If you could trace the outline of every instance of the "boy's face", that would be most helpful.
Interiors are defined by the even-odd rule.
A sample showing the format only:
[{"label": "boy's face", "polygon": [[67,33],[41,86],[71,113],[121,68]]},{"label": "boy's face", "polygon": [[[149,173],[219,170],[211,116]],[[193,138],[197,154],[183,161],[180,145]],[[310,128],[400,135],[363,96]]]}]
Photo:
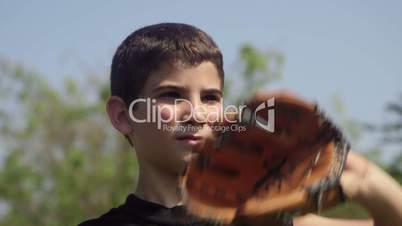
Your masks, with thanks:
[{"label": "boy's face", "polygon": [[222,102],[222,94],[221,79],[216,68],[212,62],[204,62],[196,66],[190,67],[177,66],[173,69],[166,67],[150,75],[146,82],[141,96],[144,98],[150,98],[155,100],[149,103],[151,108],[145,103],[138,103],[132,112],[135,119],[151,119],[151,122],[132,122],[133,131],[131,135],[141,165],[142,164],[148,164],[170,172],[179,173],[183,167],[185,162],[189,160],[192,150],[202,147],[206,139],[212,137],[213,134],[210,122],[215,121],[220,113]]}]

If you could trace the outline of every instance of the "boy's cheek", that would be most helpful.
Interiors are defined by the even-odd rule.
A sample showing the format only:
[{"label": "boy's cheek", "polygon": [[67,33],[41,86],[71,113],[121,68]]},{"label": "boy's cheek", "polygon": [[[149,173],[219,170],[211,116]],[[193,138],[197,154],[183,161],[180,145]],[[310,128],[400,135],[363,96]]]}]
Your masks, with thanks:
[{"label": "boy's cheek", "polygon": [[207,120],[208,124],[210,124],[210,125],[218,123],[220,119],[222,116],[222,112],[220,108],[219,107],[221,106],[213,106],[208,109]]},{"label": "boy's cheek", "polygon": [[168,105],[160,105],[156,108],[158,109],[157,113],[156,120],[160,120],[165,123],[170,122],[174,120],[174,114],[175,116],[174,108],[173,108]]}]

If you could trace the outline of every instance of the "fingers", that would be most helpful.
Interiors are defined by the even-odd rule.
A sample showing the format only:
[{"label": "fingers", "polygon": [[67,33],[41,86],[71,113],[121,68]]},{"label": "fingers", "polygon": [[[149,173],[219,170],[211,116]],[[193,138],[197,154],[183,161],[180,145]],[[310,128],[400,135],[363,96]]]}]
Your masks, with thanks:
[{"label": "fingers", "polygon": [[352,151],[348,154],[344,171],[340,179],[341,186],[345,195],[348,199],[355,200],[361,192],[362,186],[364,186],[369,166],[370,162],[361,155]]}]

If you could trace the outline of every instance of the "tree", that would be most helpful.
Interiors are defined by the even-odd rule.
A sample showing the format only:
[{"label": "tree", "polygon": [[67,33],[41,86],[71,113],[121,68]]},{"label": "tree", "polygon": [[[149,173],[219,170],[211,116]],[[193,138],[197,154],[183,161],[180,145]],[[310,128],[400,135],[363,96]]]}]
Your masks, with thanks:
[{"label": "tree", "polygon": [[[382,145],[397,145],[399,148],[402,143],[402,95],[399,102],[392,102],[387,104],[385,108],[388,113],[393,116],[394,120],[393,121],[384,123],[380,125],[376,125],[369,123],[358,122],[357,120],[347,117],[346,108],[339,96],[334,96],[332,101],[336,114],[339,118],[340,125],[351,140],[359,140],[365,130],[371,133],[378,132],[382,133]],[[382,162],[383,147],[372,147],[367,150],[364,150],[363,154],[369,159],[382,167],[395,179],[402,184],[402,149],[390,163]],[[324,212],[324,215],[331,217],[364,218],[369,217],[369,213],[356,203],[348,201],[347,202],[330,210]]]},{"label": "tree", "polygon": [[225,98],[235,102],[244,100],[253,95],[257,90],[262,89],[273,82],[281,79],[283,67],[285,60],[283,53],[277,50],[271,49],[263,51],[256,48],[250,43],[245,43],[240,47],[237,60],[234,68],[233,69],[232,77],[229,77],[225,82],[227,85],[225,90],[226,92]]},{"label": "tree", "polygon": [[398,100],[390,102],[386,104],[385,109],[392,119],[378,126],[374,125],[369,125],[367,129],[372,132],[380,132],[382,135],[382,144],[387,146],[391,146],[395,148],[397,152],[394,157],[390,163],[386,168],[389,174],[392,176],[402,184],[402,123],[402,93]]},{"label": "tree", "polygon": [[40,225],[45,226],[74,225],[89,217],[95,217],[109,209],[111,205],[117,205],[121,203],[129,192],[133,190],[137,171],[135,158],[126,141],[114,131],[109,123],[104,110],[105,99],[108,95],[108,88],[103,84],[95,80],[91,81],[92,85],[84,88],[79,86],[71,78],[67,78],[64,83],[64,88],[58,89],[48,84],[40,75],[19,65],[2,60],[0,64],[0,96],[2,105],[0,111],[0,128],[2,151],[6,153],[0,168],[0,200],[6,205],[7,209],[0,221],[0,225]]}]

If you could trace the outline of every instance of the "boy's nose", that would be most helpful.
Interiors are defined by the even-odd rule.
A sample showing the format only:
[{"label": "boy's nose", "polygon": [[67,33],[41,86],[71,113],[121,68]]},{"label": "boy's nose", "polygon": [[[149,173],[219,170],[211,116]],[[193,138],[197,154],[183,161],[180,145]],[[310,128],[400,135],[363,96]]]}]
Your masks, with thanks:
[{"label": "boy's nose", "polygon": [[190,105],[191,106],[186,106],[186,108],[183,116],[186,120],[187,118],[189,123],[190,122],[198,124],[203,124],[207,122],[207,113],[208,115],[207,109],[200,101],[195,100],[191,101],[186,105]]}]

